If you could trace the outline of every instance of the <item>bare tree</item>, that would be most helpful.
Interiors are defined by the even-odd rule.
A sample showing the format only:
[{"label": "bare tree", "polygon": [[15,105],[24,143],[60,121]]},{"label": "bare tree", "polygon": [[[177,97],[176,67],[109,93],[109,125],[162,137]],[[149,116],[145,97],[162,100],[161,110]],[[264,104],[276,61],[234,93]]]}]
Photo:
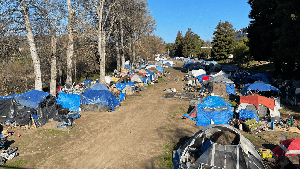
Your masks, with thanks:
[{"label": "bare tree", "polygon": [[72,7],[71,0],[67,0],[68,12],[68,39],[69,39],[68,43],[67,52],[67,77],[66,84],[72,85],[72,59],[74,51],[74,47],[73,32],[73,19],[74,11]]},{"label": "bare tree", "polygon": [[25,25],[27,35],[27,39],[30,47],[30,51],[33,62],[35,78],[35,89],[38,90],[42,91],[42,83],[41,74],[40,63],[40,59],[38,55],[36,45],[35,45],[33,33],[32,28],[29,17],[28,8],[25,0],[19,0],[21,5],[21,10],[23,18]]}]

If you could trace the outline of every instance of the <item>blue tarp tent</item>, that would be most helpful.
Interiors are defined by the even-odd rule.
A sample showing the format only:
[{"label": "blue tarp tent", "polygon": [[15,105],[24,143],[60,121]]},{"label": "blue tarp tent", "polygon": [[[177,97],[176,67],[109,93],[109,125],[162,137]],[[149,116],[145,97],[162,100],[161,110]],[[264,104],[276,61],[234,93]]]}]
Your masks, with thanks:
[{"label": "blue tarp tent", "polygon": [[129,85],[134,89],[135,88],[135,84],[133,82],[129,81],[128,83],[120,83],[116,84],[116,88],[119,90],[123,90],[127,85]]},{"label": "blue tarp tent", "polygon": [[162,72],[163,72],[163,68],[160,66],[158,66],[156,67],[157,71]]},{"label": "blue tarp tent", "polygon": [[80,100],[80,96],[77,94],[67,94],[63,92],[60,91],[58,96],[56,100],[57,102],[57,104],[61,104],[63,108],[68,108],[70,112],[71,111],[79,112]]},{"label": "blue tarp tent", "polygon": [[125,93],[121,92],[120,91],[119,97],[119,101],[122,102],[125,98]]},{"label": "blue tarp tent", "polygon": [[263,82],[268,84],[270,83],[269,81],[269,77],[270,79],[271,75],[267,73],[259,73],[249,76],[247,76],[245,80],[245,84],[248,84],[250,80],[250,78],[253,82],[256,81],[263,81]]},{"label": "blue tarp tent", "polygon": [[104,85],[100,83],[97,83],[93,85],[86,89],[87,90],[105,90],[109,91],[109,89]]},{"label": "blue tarp tent", "polygon": [[215,125],[216,124],[228,124],[228,121],[233,115],[230,102],[220,97],[214,96],[211,96],[198,100],[199,104],[197,106],[196,104],[197,110],[197,114],[196,118],[193,118],[186,114],[183,115],[198,122],[195,124],[198,126],[202,126],[204,127],[210,125],[212,119]]},{"label": "blue tarp tent", "polygon": [[226,83],[226,91],[228,95],[235,95],[236,93],[234,87],[234,86],[235,85],[231,84]]},{"label": "blue tarp tent", "polygon": [[87,79],[82,82],[87,86],[91,83],[90,82],[94,81],[91,79]]},{"label": "blue tarp tent", "polygon": [[29,91],[25,93],[19,94],[14,94],[7,96],[0,97],[0,100],[4,100],[12,98],[14,98],[23,106],[32,108],[36,109],[37,108],[39,103],[43,102],[45,99],[49,94],[49,93],[37,90],[34,89],[34,90]]},{"label": "blue tarp tent", "polygon": [[280,90],[279,89],[275,87],[270,85],[271,84],[257,83],[253,83],[255,84],[245,85],[245,87],[241,90],[241,94],[244,96],[248,93],[246,92],[252,90],[265,91],[275,91],[280,93]]},{"label": "blue tarp tent", "polygon": [[257,122],[259,122],[259,120],[254,111],[249,111],[245,109],[243,109],[239,111],[239,119],[243,120],[250,119],[256,119]]},{"label": "blue tarp tent", "polygon": [[235,65],[222,65],[222,70],[225,71],[237,71],[238,69],[239,68]]},{"label": "blue tarp tent", "polygon": [[147,73],[145,74],[149,75],[149,81],[150,81],[154,80],[155,76],[155,73],[151,71],[147,70],[146,69]]},{"label": "blue tarp tent", "polygon": [[82,93],[80,103],[83,104],[93,104],[104,105],[108,105],[114,112],[114,107],[119,106],[120,106],[120,103],[113,94],[112,92],[105,90],[88,90]]}]

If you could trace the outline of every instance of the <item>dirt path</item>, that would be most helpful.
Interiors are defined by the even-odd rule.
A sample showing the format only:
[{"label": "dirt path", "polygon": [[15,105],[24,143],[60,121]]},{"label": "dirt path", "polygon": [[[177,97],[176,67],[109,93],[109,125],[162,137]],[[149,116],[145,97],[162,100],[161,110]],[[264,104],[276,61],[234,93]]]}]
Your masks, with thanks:
[{"label": "dirt path", "polygon": [[164,80],[145,90],[132,96],[127,97],[123,104],[113,112],[81,112],[82,118],[75,120],[75,126],[69,133],[61,134],[47,134],[46,130],[42,130],[48,128],[53,128],[53,123],[46,124],[38,134],[36,130],[19,131],[23,133],[21,139],[15,139],[16,142],[10,146],[19,146],[20,156],[13,160],[29,160],[29,162],[21,167],[30,168],[127,168],[158,168],[157,161],[157,157],[164,151],[159,147],[168,143],[172,140],[179,141],[179,139],[185,136],[192,136],[194,132],[198,131],[200,127],[195,126],[195,121],[182,119],[182,113],[186,113],[190,104],[186,101],[173,98],[164,98],[164,89],[174,87],[180,92],[181,86],[185,83],[181,80],[184,75],[176,67],[181,67],[183,63],[179,63],[175,68],[170,70],[171,74],[164,78]]}]

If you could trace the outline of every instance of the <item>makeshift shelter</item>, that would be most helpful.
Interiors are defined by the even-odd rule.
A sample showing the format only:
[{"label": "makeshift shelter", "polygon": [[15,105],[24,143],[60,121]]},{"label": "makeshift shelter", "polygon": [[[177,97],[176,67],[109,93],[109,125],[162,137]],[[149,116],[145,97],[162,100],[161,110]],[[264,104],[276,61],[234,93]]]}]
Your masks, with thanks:
[{"label": "makeshift shelter", "polygon": [[25,125],[29,123],[31,115],[36,113],[36,110],[32,108],[21,106],[15,98],[10,98],[5,100],[0,100],[0,122],[10,121],[11,120],[15,121],[17,125]]},{"label": "makeshift shelter", "polygon": [[36,120],[38,124],[38,126],[42,126],[49,122],[49,119],[52,119],[56,114],[57,116],[58,110],[58,105],[56,100],[54,96],[48,95],[50,96],[46,97],[44,101],[38,104],[38,106],[36,110],[36,114],[37,118]]},{"label": "makeshift shelter", "polygon": [[226,72],[234,72],[238,70],[238,67],[235,65],[222,65],[222,70]]},{"label": "makeshift shelter", "polygon": [[225,72],[221,70],[221,71],[211,76],[214,77],[221,75],[227,78],[228,78],[232,75],[225,73]]},{"label": "makeshift shelter", "polygon": [[119,106],[120,106],[120,104],[119,102],[113,94],[112,92],[105,90],[87,90],[81,94],[80,104],[93,104],[104,105],[108,105],[114,112],[114,107]]},{"label": "makeshift shelter", "polygon": [[[247,109],[247,107],[248,105],[248,110],[253,110],[258,118],[261,119],[265,117],[269,110],[270,114],[271,120],[276,121],[276,120],[279,121],[280,119],[280,113],[275,105],[275,100],[273,99],[258,95],[259,94],[254,94],[256,95],[242,96],[240,98],[240,104],[238,107],[238,111],[242,110],[243,109]],[[250,107],[252,108],[249,108],[250,105],[254,105]]]},{"label": "makeshift shelter", "polygon": [[160,66],[156,66],[157,71],[161,72],[162,73],[163,72],[163,68],[162,65]]},{"label": "makeshift shelter", "polygon": [[131,80],[132,82],[141,83],[143,82],[143,78],[140,76],[136,74],[132,76]]},{"label": "makeshift shelter", "polygon": [[198,104],[196,105],[197,109],[197,116],[194,118],[187,114],[182,115],[190,119],[197,121],[196,125],[199,126],[206,126],[211,124],[212,121],[215,124],[227,124],[229,119],[232,118],[233,114],[230,102],[220,97],[214,96],[210,96],[208,97],[202,98],[198,100]]},{"label": "makeshift shelter", "polygon": [[213,82],[217,83],[221,83],[234,84],[234,82],[226,77],[222,75],[218,75],[220,76],[214,76],[213,78]]},{"label": "makeshift shelter", "polygon": [[58,97],[56,98],[57,104],[61,104],[63,108],[68,108],[69,110],[70,111],[79,112],[80,100],[80,95],[76,94],[67,94],[65,93],[60,91]]},{"label": "makeshift shelter", "polygon": [[227,96],[226,85],[225,83],[213,83],[212,86],[212,93],[217,96]]},{"label": "makeshift shelter", "polygon": [[100,83],[97,83],[93,85],[86,89],[87,90],[105,90],[109,91],[109,89],[104,85]]},{"label": "makeshift shelter", "polygon": [[241,93],[243,96],[248,95],[254,94],[258,92],[256,91],[274,91],[280,93],[280,90],[277,88],[269,84],[259,83],[253,83],[255,84],[245,85],[245,86],[241,91]]},{"label": "makeshift shelter", "polygon": [[238,130],[231,126],[226,124],[220,124],[218,125],[214,124],[210,125],[195,133],[193,137],[190,139],[182,146],[176,151],[173,152],[173,163],[174,169],[187,169],[210,168],[239,168],[258,169],[262,169],[264,168],[262,159],[252,143],[239,132]]},{"label": "makeshift shelter", "polygon": [[280,142],[280,144],[273,149],[272,150],[272,151],[277,158],[281,158],[285,156],[292,156],[299,155],[300,153],[300,139],[296,138],[291,138],[293,139],[288,139]]},{"label": "makeshift shelter", "polygon": [[134,94],[134,91],[130,85],[127,85],[122,91],[122,93],[125,93],[126,95],[130,95]]}]

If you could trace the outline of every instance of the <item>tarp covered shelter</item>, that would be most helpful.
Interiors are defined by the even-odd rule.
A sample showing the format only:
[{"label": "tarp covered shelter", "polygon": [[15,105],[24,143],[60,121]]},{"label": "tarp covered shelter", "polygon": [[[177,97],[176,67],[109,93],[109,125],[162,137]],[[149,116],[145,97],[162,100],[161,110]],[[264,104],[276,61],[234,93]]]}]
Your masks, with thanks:
[{"label": "tarp covered shelter", "polygon": [[1,100],[0,101],[0,122],[3,122],[13,120],[15,121],[17,125],[25,125],[29,123],[31,115],[36,113],[36,110],[32,108],[21,106],[15,98],[9,98],[11,99]]},{"label": "tarp covered shelter", "polygon": [[269,84],[259,83],[252,83],[254,84],[246,85],[245,86],[241,91],[241,93],[243,96],[247,95],[247,91],[257,91],[255,90],[262,91],[275,91],[279,93],[280,93],[280,90],[277,88]]},{"label": "tarp covered shelter", "polygon": [[113,94],[112,92],[105,90],[88,90],[84,92],[83,92],[81,96],[80,103],[81,104],[93,104],[104,105],[108,105],[114,112],[114,107],[119,106],[120,106],[120,103]]},{"label": "tarp covered shelter", "polygon": [[87,90],[105,90],[109,91],[109,89],[104,85],[100,83],[97,83],[93,85],[86,89]]},{"label": "tarp covered shelter", "polygon": [[135,88],[135,84],[133,82],[129,81],[128,83],[120,83],[116,84],[116,88],[121,91],[128,85],[129,85],[133,88]]},{"label": "tarp covered shelter", "polygon": [[132,76],[131,81],[133,82],[142,83],[143,82],[143,78],[140,76],[136,74]]},{"label": "tarp covered shelter", "polygon": [[222,65],[222,70],[226,72],[233,72],[238,70],[238,67],[235,65]]},{"label": "tarp covered shelter", "polygon": [[221,70],[221,71],[211,76],[214,77],[221,75],[226,77],[227,78],[228,78],[232,75],[225,73],[225,72]]},{"label": "tarp covered shelter", "polygon": [[163,72],[163,68],[162,65],[160,66],[156,66],[157,71],[161,72],[162,73]]},{"label": "tarp covered shelter", "polygon": [[197,109],[197,114],[196,118],[191,117],[187,114],[183,114],[184,116],[193,120],[197,121],[196,125],[199,126],[209,126],[212,120],[214,124],[227,124],[229,119],[232,118],[233,114],[230,102],[220,97],[214,96],[210,96],[204,98],[198,99],[198,104],[196,105]]},{"label": "tarp covered shelter", "polygon": [[195,133],[193,137],[190,139],[174,153],[173,159],[173,163],[174,169],[188,169],[209,168],[226,168],[231,169],[235,168],[252,169],[262,169],[264,168],[262,159],[258,152],[250,141],[241,134],[238,130],[231,126],[226,124],[220,124],[218,125],[214,124],[210,125]]},{"label": "tarp covered shelter", "polygon": [[87,86],[94,80],[90,79],[86,79],[82,82]]},{"label": "tarp covered shelter", "polygon": [[202,69],[198,69],[200,70],[192,70],[191,73],[193,77],[196,77],[202,75],[206,75],[206,71]]},{"label": "tarp covered shelter", "polygon": [[58,97],[56,98],[57,104],[61,104],[63,108],[68,108],[70,112],[71,111],[79,112],[80,100],[80,95],[76,94],[67,94],[63,92],[60,91]]},{"label": "tarp covered shelter", "polygon": [[234,84],[234,82],[226,77],[222,75],[217,76],[213,77],[213,82],[217,83],[221,83]]},{"label": "tarp covered shelter", "polygon": [[249,111],[245,109],[241,109],[239,112],[239,119],[243,120],[250,119],[256,119],[257,122],[259,122],[259,120],[254,111]]}]

